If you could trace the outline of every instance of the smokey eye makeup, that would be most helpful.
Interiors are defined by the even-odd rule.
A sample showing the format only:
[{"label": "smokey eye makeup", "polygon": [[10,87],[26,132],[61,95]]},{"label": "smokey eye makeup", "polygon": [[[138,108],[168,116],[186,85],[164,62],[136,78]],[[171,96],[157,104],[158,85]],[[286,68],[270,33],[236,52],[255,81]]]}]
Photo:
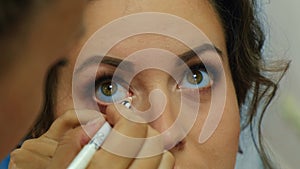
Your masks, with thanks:
[{"label": "smokey eye makeup", "polygon": [[[88,104],[92,102],[97,104],[101,112],[105,112],[105,107],[112,103],[120,101],[125,99],[125,98],[134,96],[136,91],[132,85],[131,86],[131,82],[127,82],[124,77],[131,72],[124,71],[116,76],[114,73],[116,71],[116,67],[111,65],[101,63],[98,67],[95,78],[88,78],[81,82],[82,86],[79,86],[81,94],[82,101]],[[188,68],[182,69],[174,66],[174,71],[179,72],[178,84],[174,84],[178,90],[198,90],[200,95],[206,96],[200,98],[209,98],[211,89],[218,81],[219,76],[220,72],[216,65],[212,60],[208,62],[204,65],[199,58],[187,62],[186,64]]]},{"label": "smokey eye makeup", "polygon": [[205,67],[202,63],[198,63],[200,64],[195,64],[189,67],[189,70],[185,71],[182,77],[182,80],[179,82],[178,87],[178,88],[183,89],[197,89],[200,91],[204,90],[210,87],[213,83],[213,78],[210,76]]},{"label": "smokey eye makeup", "polygon": [[95,85],[95,93],[94,97],[96,102],[103,105],[108,104],[115,102],[118,102],[128,97],[132,96],[132,92],[125,86],[130,86],[124,80],[118,77],[114,77],[113,79],[113,75],[106,75],[96,78]]},{"label": "smokey eye makeup", "polygon": [[[116,102],[120,101],[126,98],[134,95],[134,90],[130,84],[120,77],[113,77],[113,73],[104,72],[99,74],[96,78],[94,85],[94,100],[98,103],[102,105],[107,105]],[[197,63],[199,64],[194,64],[189,67],[189,69],[182,72],[181,81],[176,84],[178,89],[184,90],[188,89],[189,90],[199,90],[200,94],[210,89],[214,82],[214,77],[212,73],[208,73],[205,67],[202,63]]]},{"label": "smokey eye makeup", "polygon": [[[80,79],[84,79],[80,81],[79,90],[78,94],[82,102],[86,102],[86,104],[88,104],[87,102],[95,102],[99,105],[106,105],[111,104],[111,103],[120,101],[130,96],[130,93],[128,87],[129,86],[126,81],[122,78],[118,76],[114,76],[114,71],[115,73],[116,68],[112,66],[104,64],[100,64],[96,71],[97,71],[95,76],[87,75],[90,78],[82,78]],[[85,75],[80,75],[83,76]]]}]

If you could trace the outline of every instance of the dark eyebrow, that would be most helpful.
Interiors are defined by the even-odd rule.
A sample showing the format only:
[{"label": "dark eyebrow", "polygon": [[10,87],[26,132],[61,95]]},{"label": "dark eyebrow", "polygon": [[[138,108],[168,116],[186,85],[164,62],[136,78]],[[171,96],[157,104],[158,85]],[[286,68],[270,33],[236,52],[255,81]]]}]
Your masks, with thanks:
[{"label": "dark eyebrow", "polygon": [[[206,43],[207,44],[204,44],[193,49],[183,53],[184,54],[180,54],[179,57],[182,61],[186,63],[187,62],[192,59],[196,57],[198,58],[198,54],[199,55],[205,52],[209,51],[213,52],[217,52],[218,54],[221,58],[223,61],[223,52],[218,48],[214,45]],[[181,63],[177,63],[178,66]]]},{"label": "dark eyebrow", "polygon": [[[126,68],[127,72],[128,71],[132,70],[129,68],[133,68],[133,64],[132,62],[124,61],[121,59],[109,56],[103,56],[97,55],[92,57],[91,57],[86,60],[76,69],[74,73],[77,74],[86,68],[91,65],[96,65],[100,64],[100,60],[102,64],[106,64],[114,67],[118,67],[122,61],[122,67]],[[204,44],[200,46],[199,46],[180,55],[178,56],[180,57],[182,61],[187,62],[192,59],[196,57],[198,58],[198,55],[196,54],[200,54],[203,53],[207,51],[217,52],[221,57],[223,60],[223,54],[221,50],[215,46],[210,44]],[[177,65],[179,65],[182,63],[178,62]]]},{"label": "dark eyebrow", "polygon": [[114,67],[118,67],[121,63],[122,61],[122,67],[124,67],[125,66],[127,71],[130,71],[133,66],[133,64],[132,63],[128,61],[124,61],[121,59],[109,56],[103,56],[97,55],[92,57],[91,57],[86,60],[76,69],[74,73],[77,74],[86,68],[91,65],[99,65],[100,63],[102,64],[106,64]]}]

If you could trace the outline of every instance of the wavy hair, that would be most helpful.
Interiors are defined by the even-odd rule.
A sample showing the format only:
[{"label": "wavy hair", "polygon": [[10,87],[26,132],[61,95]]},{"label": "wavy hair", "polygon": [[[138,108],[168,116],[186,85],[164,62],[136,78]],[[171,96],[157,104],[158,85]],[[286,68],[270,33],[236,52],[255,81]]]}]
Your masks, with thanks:
[{"label": "wavy hair", "polygon": [[[243,105],[247,105],[247,121],[242,128],[244,128],[250,125],[250,129],[253,140],[260,155],[265,168],[275,168],[275,166],[272,162],[263,145],[263,139],[261,129],[261,124],[266,110],[272,100],[276,94],[279,82],[289,67],[289,62],[281,60],[277,61],[271,61],[263,56],[263,49],[265,41],[265,33],[263,29],[263,25],[261,20],[263,15],[260,15],[259,6],[258,2],[255,0],[210,0],[219,16],[224,28],[230,68],[237,96],[240,111]],[[255,134],[253,128],[258,127],[258,142],[254,137]],[[258,123],[254,123],[254,118],[258,115]],[[262,108],[261,112],[257,111]]]},{"label": "wavy hair", "polygon": [[[270,62],[262,56],[265,39],[265,34],[263,30],[262,24],[258,16],[257,3],[255,0],[210,0],[222,23],[225,34],[229,63],[240,109],[240,111],[245,104],[248,107],[247,112],[247,123],[242,127],[246,127],[250,125],[254,142],[263,162],[265,168],[275,168],[266,152],[262,142],[261,125],[265,110],[266,110],[276,93],[279,81],[285,73],[290,63],[285,61]],[[57,82],[57,77],[59,73],[59,67],[64,64],[58,62],[49,72],[46,87],[44,108],[41,114],[29,135],[29,137],[38,137],[48,130],[48,129],[54,120],[54,111]],[[252,129],[257,123],[259,140],[257,142],[254,138],[255,133]],[[259,119],[259,122],[254,124],[253,121],[257,115]],[[258,107],[262,108],[262,112],[258,113]]]}]

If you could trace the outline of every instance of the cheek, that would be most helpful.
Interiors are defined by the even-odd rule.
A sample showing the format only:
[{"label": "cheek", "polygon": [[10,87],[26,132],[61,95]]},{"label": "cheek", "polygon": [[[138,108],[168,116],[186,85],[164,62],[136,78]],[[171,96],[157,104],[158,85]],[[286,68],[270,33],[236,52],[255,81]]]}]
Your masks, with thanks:
[{"label": "cheek", "polygon": [[68,96],[63,99],[56,103],[55,108],[55,119],[57,118],[69,110],[70,110],[74,109],[73,102],[71,96]]},{"label": "cheek", "polygon": [[223,115],[218,127],[214,134],[215,140],[219,146],[224,152],[226,154],[225,152],[232,152],[236,153],[238,147],[238,143],[240,130],[240,121],[238,107],[230,101],[227,101],[226,105],[225,106]]},{"label": "cheek", "polygon": [[214,153],[215,159],[218,159],[218,164],[226,164],[226,166],[232,166],[232,168],[235,164],[236,159],[236,155],[238,150],[240,127],[240,121],[238,108],[236,104],[235,103],[235,97],[229,98],[231,97],[227,97],[226,105],[225,106],[223,115],[219,125],[217,129],[210,140],[207,142],[209,142],[208,147],[213,150],[211,151]]},{"label": "cheek", "polygon": [[234,90],[233,85],[228,85],[226,99],[221,120],[218,125],[216,129],[211,136],[207,141],[201,144],[198,142],[199,138],[203,125],[206,120],[209,111],[211,107],[215,103],[206,102],[208,103],[202,103],[198,118],[189,135],[189,136],[197,146],[196,146],[201,153],[205,154],[204,158],[209,157],[205,160],[209,166],[213,166],[213,168],[219,168],[218,164],[222,164],[228,166],[235,166],[235,160],[238,149],[238,145],[240,129],[240,119],[236,96]]},{"label": "cheek", "polygon": [[64,67],[60,73],[60,75],[58,80],[57,91],[56,89],[55,107],[54,105],[55,118],[59,117],[60,116],[67,111],[70,110],[74,109],[74,107],[72,95],[72,67],[66,67],[65,69]]}]

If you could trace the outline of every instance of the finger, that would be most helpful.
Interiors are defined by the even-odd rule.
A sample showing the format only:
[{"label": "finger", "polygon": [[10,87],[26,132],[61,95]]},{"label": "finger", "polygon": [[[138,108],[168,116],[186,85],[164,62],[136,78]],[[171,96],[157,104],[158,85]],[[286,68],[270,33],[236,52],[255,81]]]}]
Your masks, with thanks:
[{"label": "finger", "polygon": [[83,127],[77,127],[77,128],[70,130],[65,133],[60,141],[48,168],[54,169],[59,168],[67,168],[67,167],[75,157],[84,145],[88,142],[89,138],[89,137],[86,133],[82,128]]},{"label": "finger", "polygon": [[141,169],[139,168],[148,169],[173,169],[175,164],[175,159],[173,155],[169,152],[165,152],[161,155],[147,158],[140,159],[136,159],[130,167],[130,169]]},{"label": "finger", "polygon": [[[79,121],[75,112],[76,111],[69,111],[65,113],[53,123],[50,129],[45,134],[40,137],[36,139],[32,139],[28,140],[23,143],[21,148],[24,149],[31,151],[43,156],[52,157],[57,147],[59,138],[68,130],[73,128],[74,126],[79,125]],[[85,114],[91,114],[90,111],[86,111],[87,113]],[[86,117],[90,117],[92,116],[88,116]]]},{"label": "finger", "polygon": [[[123,111],[132,111],[122,106],[117,107],[112,105],[111,105],[107,107],[106,115],[109,116],[114,126],[113,131],[109,135],[107,139],[101,149],[97,151],[92,160],[88,168],[111,168],[109,169],[127,168],[132,163],[133,159],[139,152],[143,145],[144,140],[136,140],[135,142],[130,139],[123,139],[126,138],[144,138],[147,136],[148,128],[146,124],[141,124],[130,121],[118,115],[118,110]],[[124,155],[125,152],[131,155]]]},{"label": "finger", "polygon": [[58,146],[52,159],[50,164],[49,169],[66,168],[80,151],[84,145],[86,145],[90,139],[89,135],[86,133],[96,133],[96,131],[98,131],[101,126],[99,123],[99,119],[95,119],[83,126],[82,127],[80,126],[74,129],[69,130],[64,134],[59,142]]},{"label": "finger", "polygon": [[9,166],[9,168],[13,168],[32,169],[37,169],[46,168],[48,165],[50,161],[50,158],[43,156],[37,154],[28,150],[24,149],[18,149],[14,151],[11,154]]},{"label": "finger", "polygon": [[40,155],[46,156],[51,158],[53,155],[57,147],[58,143],[57,141],[44,137],[43,139],[41,136],[41,138],[26,140],[22,145],[21,149],[25,149],[29,151],[34,152]]},{"label": "finger", "polygon": [[[54,152],[55,153],[58,143],[58,137],[57,140],[53,140],[52,138],[46,136],[42,136],[39,138],[35,139],[31,139],[24,142],[22,146],[22,149],[25,149],[34,152],[43,156],[53,157]],[[88,128],[100,128],[100,127],[103,123],[99,118],[89,122],[89,125],[85,125],[85,130],[89,135],[90,136],[91,136],[95,133],[88,133],[91,130]],[[68,118],[66,119],[70,119],[72,118]]]},{"label": "finger", "polygon": [[164,153],[162,157],[162,159],[158,168],[159,169],[173,169],[175,164],[175,160],[174,156],[169,152],[168,151],[164,152]]},{"label": "finger", "polygon": [[[91,110],[77,110],[75,113],[75,110],[70,110],[65,113],[54,121],[50,128],[42,137],[46,137],[57,141],[63,136],[65,132],[80,125],[81,124],[86,124],[87,122],[100,117],[100,112],[95,111]],[[104,117],[103,120],[104,122]]]},{"label": "finger", "polygon": [[162,156],[158,155],[157,156],[145,158],[137,159],[135,159],[131,166],[130,165],[129,169],[141,169],[139,168],[148,169],[157,169],[160,163]]},{"label": "finger", "polygon": [[158,139],[149,139],[160,134],[158,132],[149,126],[148,125],[148,129],[147,138],[148,138],[144,143],[144,144],[139,153],[139,158],[135,159],[132,164],[131,163],[130,169],[141,169],[139,168],[148,169],[157,169],[161,162],[163,149],[163,143],[161,138],[160,140],[159,137],[157,137]]}]

